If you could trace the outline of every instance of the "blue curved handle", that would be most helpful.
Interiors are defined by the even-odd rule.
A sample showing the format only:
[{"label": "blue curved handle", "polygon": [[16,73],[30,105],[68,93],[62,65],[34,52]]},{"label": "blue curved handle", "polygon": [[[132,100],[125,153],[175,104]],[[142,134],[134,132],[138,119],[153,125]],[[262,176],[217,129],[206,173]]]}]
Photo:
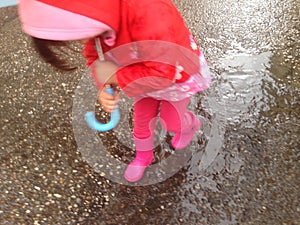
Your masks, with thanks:
[{"label": "blue curved handle", "polygon": [[[110,116],[110,120],[109,122],[105,124],[101,123],[96,119],[95,114],[94,112],[87,112],[85,115],[85,119],[90,128],[91,128],[98,131],[103,132],[113,129],[119,122],[120,120],[120,113],[119,109],[115,109],[111,114]],[[107,92],[113,95],[114,95],[114,91],[113,88],[110,87],[106,89]]]}]

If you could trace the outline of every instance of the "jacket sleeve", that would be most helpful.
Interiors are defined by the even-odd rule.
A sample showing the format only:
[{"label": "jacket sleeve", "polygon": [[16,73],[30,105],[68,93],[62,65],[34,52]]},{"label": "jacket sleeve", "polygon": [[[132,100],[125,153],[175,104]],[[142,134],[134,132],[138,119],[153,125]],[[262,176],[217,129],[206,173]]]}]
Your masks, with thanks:
[{"label": "jacket sleeve", "polygon": [[[161,1],[140,1],[143,2],[148,2],[145,6],[139,2],[129,13],[129,19],[128,24],[131,36],[133,42],[137,42],[137,48],[138,62],[128,66],[122,67],[116,74],[119,85],[128,96],[134,96],[148,92],[163,89],[170,86],[175,82],[176,66],[175,62],[173,62],[175,57],[172,54],[167,43],[177,43],[176,29],[181,29],[177,23],[179,15],[175,13],[173,7]],[[157,46],[154,41],[158,41],[160,46]],[[152,42],[147,43],[150,39]],[[161,46],[164,41],[165,45]]]}]

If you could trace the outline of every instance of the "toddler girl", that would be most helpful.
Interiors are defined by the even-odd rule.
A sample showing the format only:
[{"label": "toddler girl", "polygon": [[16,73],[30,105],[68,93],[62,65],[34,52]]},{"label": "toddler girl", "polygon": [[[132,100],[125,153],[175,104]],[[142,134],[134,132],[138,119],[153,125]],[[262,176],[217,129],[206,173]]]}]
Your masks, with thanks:
[{"label": "toddler girl", "polygon": [[[113,96],[107,93],[103,87],[107,84],[120,87],[123,92],[130,97],[134,98],[134,116],[133,137],[136,149],[136,154],[134,159],[125,170],[124,177],[130,182],[135,182],[141,179],[145,170],[153,161],[155,119],[159,116],[161,124],[167,131],[175,133],[170,144],[177,150],[186,148],[200,127],[200,121],[192,112],[187,109],[190,99],[195,93],[207,89],[210,82],[210,77],[205,60],[196,42],[187,27],[181,15],[171,0],[66,0],[62,1],[48,0],[19,0],[19,13],[22,24],[23,31],[32,36],[36,47],[44,59],[58,68],[66,70],[71,68],[50,50],[52,46],[62,45],[70,40],[85,40],[83,53],[87,60],[87,65],[91,67],[92,75],[100,91],[98,99],[106,112],[111,112],[116,106],[118,99],[117,95]],[[103,49],[105,61],[99,61],[99,52],[97,52],[97,45]]]}]

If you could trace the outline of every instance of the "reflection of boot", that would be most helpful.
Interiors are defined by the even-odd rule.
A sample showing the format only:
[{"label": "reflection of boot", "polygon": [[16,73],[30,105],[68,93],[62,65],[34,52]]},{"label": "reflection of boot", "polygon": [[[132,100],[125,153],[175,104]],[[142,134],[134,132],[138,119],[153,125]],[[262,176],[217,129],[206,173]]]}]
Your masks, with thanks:
[{"label": "reflection of boot", "polygon": [[177,150],[179,150],[183,149],[188,146],[197,131],[200,127],[201,126],[201,122],[199,120],[193,113],[189,112],[185,115],[189,117],[187,121],[190,121],[190,126],[189,126],[180,132],[176,133],[172,139],[171,144],[172,142],[172,146]]},{"label": "reflection of boot", "polygon": [[135,182],[141,179],[143,175],[145,170],[152,162],[154,157],[153,154],[154,137],[152,134],[151,136],[145,139],[141,139],[134,137],[134,141],[136,148],[136,155],[134,159],[127,167],[124,174],[125,179],[130,182]]}]

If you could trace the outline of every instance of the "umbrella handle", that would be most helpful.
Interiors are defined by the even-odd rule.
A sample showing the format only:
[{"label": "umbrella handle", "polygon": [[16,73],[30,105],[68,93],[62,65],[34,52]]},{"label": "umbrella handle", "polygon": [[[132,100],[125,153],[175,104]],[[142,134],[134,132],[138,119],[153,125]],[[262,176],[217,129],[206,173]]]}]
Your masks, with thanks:
[{"label": "umbrella handle", "polygon": [[[102,132],[104,132],[112,129],[119,123],[120,119],[120,112],[118,108],[117,107],[110,115],[110,120],[109,122],[105,124],[101,123],[96,119],[95,114],[94,112],[87,112],[85,115],[85,119],[89,127],[95,130]],[[109,94],[114,95],[114,91],[112,87],[109,87],[105,89]]]}]

